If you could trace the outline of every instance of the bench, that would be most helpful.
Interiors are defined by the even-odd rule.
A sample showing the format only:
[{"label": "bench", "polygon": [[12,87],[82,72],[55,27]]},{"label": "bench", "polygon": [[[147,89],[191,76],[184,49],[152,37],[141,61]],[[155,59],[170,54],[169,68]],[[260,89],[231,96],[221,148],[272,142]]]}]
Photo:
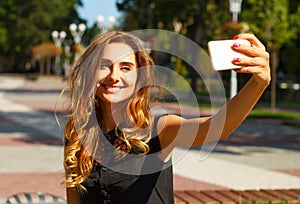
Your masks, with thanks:
[{"label": "bench", "polygon": [[281,204],[300,204],[300,189],[285,189],[281,190],[247,190],[243,191],[237,190],[219,190],[211,191],[213,190],[195,191],[175,191],[174,194],[175,204],[194,204],[198,203],[209,204],[235,204],[239,203],[248,204],[260,204],[267,203],[274,204],[272,203]]}]

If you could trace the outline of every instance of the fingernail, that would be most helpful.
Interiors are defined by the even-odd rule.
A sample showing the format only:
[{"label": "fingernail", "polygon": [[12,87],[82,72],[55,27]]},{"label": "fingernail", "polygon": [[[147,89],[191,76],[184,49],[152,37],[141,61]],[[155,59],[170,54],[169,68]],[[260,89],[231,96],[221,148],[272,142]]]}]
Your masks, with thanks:
[{"label": "fingernail", "polygon": [[239,38],[237,34],[236,36],[233,37],[233,40],[237,40]]},{"label": "fingernail", "polygon": [[240,62],[242,60],[239,58],[235,58],[234,57],[233,62]]},{"label": "fingernail", "polygon": [[233,46],[233,47],[237,48],[240,47],[240,44],[238,43],[234,43]]}]

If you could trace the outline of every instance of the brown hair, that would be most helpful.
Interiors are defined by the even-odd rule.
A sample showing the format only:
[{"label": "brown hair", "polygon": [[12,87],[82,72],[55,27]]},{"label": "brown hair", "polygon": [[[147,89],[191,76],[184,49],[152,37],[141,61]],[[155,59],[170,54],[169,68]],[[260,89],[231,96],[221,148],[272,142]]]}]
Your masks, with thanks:
[{"label": "brown hair", "polygon": [[95,112],[98,111],[97,106],[96,89],[98,68],[101,62],[101,57],[106,44],[113,43],[124,43],[130,46],[135,53],[136,61],[139,68],[135,90],[127,105],[127,116],[122,124],[122,129],[121,134],[117,134],[118,140],[116,148],[123,151],[130,152],[132,148],[139,148],[139,154],[146,154],[149,150],[147,143],[151,137],[152,125],[153,124],[149,106],[150,98],[150,88],[151,84],[150,80],[153,79],[153,71],[150,67],[154,64],[149,54],[142,46],[141,40],[130,34],[119,31],[112,31],[101,35],[97,36],[75,62],[71,70],[66,87],[62,91],[61,95],[67,92],[70,105],[70,112],[67,117],[64,133],[66,141],[64,156],[64,163],[66,178],[64,182],[67,187],[78,187],[89,175],[92,169],[97,148],[100,129]]}]

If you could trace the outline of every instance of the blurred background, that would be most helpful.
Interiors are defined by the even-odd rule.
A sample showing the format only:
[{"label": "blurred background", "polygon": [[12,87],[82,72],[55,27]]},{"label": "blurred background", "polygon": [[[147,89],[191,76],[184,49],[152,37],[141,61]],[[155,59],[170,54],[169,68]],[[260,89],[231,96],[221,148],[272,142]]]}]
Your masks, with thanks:
[{"label": "blurred background", "polygon": [[[54,117],[54,108],[58,95],[65,84],[73,61],[84,49],[96,35],[111,30],[121,30],[130,31],[142,29],[161,29],[171,31],[187,37],[195,42],[206,51],[208,40],[230,39],[242,32],[252,32],[264,43],[271,56],[272,82],[246,121],[232,133],[232,137],[219,142],[209,159],[199,162],[199,151],[205,152],[202,147],[192,148],[187,159],[182,159],[174,166],[175,180],[175,190],[257,189],[300,188],[300,29],[300,0],[183,0],[89,0],[0,0],[0,174],[0,202],[14,193],[25,191],[42,191],[49,192],[65,197],[65,190],[59,184],[63,177],[62,154],[63,156],[62,131],[58,127]],[[163,52],[151,52],[156,64],[167,67],[181,76],[188,82],[192,90],[197,96],[198,102],[197,107],[189,103],[189,89],[174,82],[171,91],[179,92],[184,101],[184,114],[188,117],[193,117],[198,107],[202,116],[211,114],[211,106],[207,89],[202,79],[184,60]],[[235,74],[230,71],[221,71],[220,75],[228,98],[232,97],[246,82],[250,76]],[[163,108],[177,114],[176,98],[166,98]],[[172,49],[172,39],[161,36],[160,42],[165,50]],[[57,115],[61,117],[61,110],[58,106]]]}]

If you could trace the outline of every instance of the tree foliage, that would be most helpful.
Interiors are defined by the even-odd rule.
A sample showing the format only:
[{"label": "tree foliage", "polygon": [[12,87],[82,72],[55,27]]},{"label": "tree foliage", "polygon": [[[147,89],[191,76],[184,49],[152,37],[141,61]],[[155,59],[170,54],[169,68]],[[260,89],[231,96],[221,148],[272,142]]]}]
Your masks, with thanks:
[{"label": "tree foliage", "polygon": [[[262,40],[271,54],[271,62],[273,74],[273,90],[276,85],[276,73],[279,62],[280,51],[283,46],[291,46],[298,47],[299,53],[300,25],[300,2],[297,0],[244,0],[242,4],[242,11],[240,15],[239,23],[232,23],[229,11],[229,1],[207,0],[187,0],[183,1],[171,0],[147,0],[143,1],[137,0],[117,0],[117,8],[125,13],[123,27],[130,30],[136,29],[153,28],[157,28],[169,30],[174,30],[173,23],[175,21],[182,23],[181,33],[205,48],[209,40],[230,38],[241,32],[252,32]],[[296,63],[293,70],[289,70],[293,73],[297,73]],[[195,76],[192,72],[191,77]]]},{"label": "tree foliage", "polygon": [[[182,26],[179,32],[200,45],[201,47],[206,48],[209,40],[216,39],[232,38],[235,34],[239,33],[239,29],[243,27],[238,23],[238,31],[234,25],[231,25],[231,16],[229,12],[229,1],[207,0],[187,0],[183,1],[171,0],[147,0],[143,1],[135,0],[117,0],[117,8],[125,13],[123,25],[124,29],[129,30],[151,28],[156,28],[174,31],[174,22],[180,23]],[[197,75],[193,69],[188,68],[189,73],[187,74],[191,82],[191,86],[196,93],[197,91]]]},{"label": "tree foliage", "polygon": [[81,0],[70,0],[66,1],[56,0],[47,1],[41,0],[0,0],[0,53],[6,55],[13,55],[17,58],[22,59],[30,55],[31,49],[33,46],[47,41],[51,41],[51,30],[68,30],[68,25],[72,22],[81,20],[77,14],[76,7],[82,5]]},{"label": "tree foliage", "polygon": [[171,0],[147,0],[143,1],[135,0],[117,0],[117,8],[125,13],[123,27],[126,30],[153,28],[159,28],[169,30],[174,30],[174,21],[182,23],[181,33],[186,35],[200,44],[206,44],[208,39],[225,37],[222,30],[227,23],[230,22],[230,15],[228,12],[228,1],[208,0],[187,0],[183,1]]},{"label": "tree foliage", "polygon": [[147,0],[143,1],[137,0],[118,0],[116,4],[119,10],[125,13],[123,23],[123,29],[128,30],[151,28],[160,28],[168,30],[174,30],[173,22],[178,21],[182,23],[182,28],[181,33],[186,35],[198,43],[205,45],[207,40],[233,37],[232,34],[243,31],[247,31],[248,28],[266,42],[269,48],[279,48],[284,44],[297,37],[299,33],[298,29],[300,20],[300,2],[295,0],[274,0],[270,1],[258,0],[253,0],[243,1],[242,6],[242,11],[240,16],[241,23],[237,25],[232,24],[231,20],[231,16],[229,12],[229,1],[207,0],[187,0],[183,1],[171,0]]},{"label": "tree foliage", "polygon": [[270,1],[256,0],[250,0],[246,2],[248,7],[249,8],[242,12],[242,17],[244,21],[246,21],[249,26],[251,31],[257,35],[263,40],[264,40],[270,50],[277,50],[281,48],[283,44],[289,43],[292,39],[296,39],[297,35],[297,32],[300,20],[300,13],[295,12],[293,13],[290,9],[288,0],[274,0]]}]

